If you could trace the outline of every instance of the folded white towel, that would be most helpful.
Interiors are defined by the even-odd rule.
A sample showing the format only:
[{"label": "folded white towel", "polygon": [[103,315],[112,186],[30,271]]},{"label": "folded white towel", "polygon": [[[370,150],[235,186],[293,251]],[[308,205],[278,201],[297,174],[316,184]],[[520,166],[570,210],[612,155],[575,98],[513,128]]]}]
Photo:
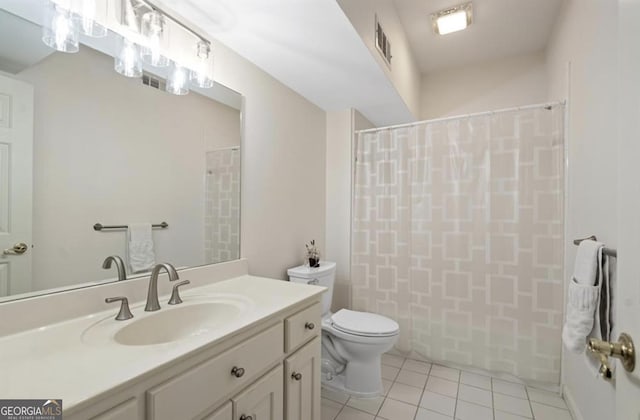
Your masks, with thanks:
[{"label": "folded white towel", "polygon": [[136,273],[148,271],[155,265],[155,257],[154,246],[152,236],[152,227],[151,223],[129,223],[127,235],[127,253],[129,265],[132,273]]},{"label": "folded white towel", "polygon": [[585,240],[580,243],[578,249],[574,266],[574,272],[568,288],[566,318],[562,336],[565,347],[571,351],[578,353],[585,351],[587,337],[593,329],[596,311],[599,302],[602,272],[602,252],[603,244],[595,241]]}]

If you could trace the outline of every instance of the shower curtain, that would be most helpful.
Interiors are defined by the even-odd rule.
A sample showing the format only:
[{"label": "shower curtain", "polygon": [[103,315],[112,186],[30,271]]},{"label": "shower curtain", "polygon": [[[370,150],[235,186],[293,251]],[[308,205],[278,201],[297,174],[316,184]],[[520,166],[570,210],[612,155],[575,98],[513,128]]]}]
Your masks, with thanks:
[{"label": "shower curtain", "polygon": [[557,104],[420,123],[411,126],[363,132],[357,136],[353,204],[352,263],[353,309],[380,313],[397,320],[402,330],[396,348],[403,352],[412,352],[435,361],[448,362],[511,374],[525,380],[558,383],[560,370],[563,281],[564,105]]}]

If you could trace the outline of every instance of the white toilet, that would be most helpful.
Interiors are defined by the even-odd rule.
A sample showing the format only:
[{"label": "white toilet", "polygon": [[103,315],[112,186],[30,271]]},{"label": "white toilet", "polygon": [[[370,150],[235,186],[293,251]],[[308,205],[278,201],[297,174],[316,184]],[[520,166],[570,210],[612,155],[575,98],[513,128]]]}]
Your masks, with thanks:
[{"label": "white toilet", "polygon": [[323,295],[322,306],[322,385],[327,388],[348,393],[361,398],[371,398],[382,394],[383,390],[381,374],[381,355],[391,349],[398,339],[399,326],[395,321],[380,315],[343,309],[334,314],[330,312],[336,268],[336,263],[322,261],[317,269],[306,266],[300,266],[287,270],[291,282],[312,284],[327,287],[328,291]]}]

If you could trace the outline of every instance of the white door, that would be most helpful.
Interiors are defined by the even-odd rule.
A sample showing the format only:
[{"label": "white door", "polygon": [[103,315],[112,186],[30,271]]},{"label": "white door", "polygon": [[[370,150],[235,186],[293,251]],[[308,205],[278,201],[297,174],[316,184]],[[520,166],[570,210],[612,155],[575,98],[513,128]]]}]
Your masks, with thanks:
[{"label": "white door", "polygon": [[[620,73],[619,142],[619,184],[618,188],[619,226],[618,263],[616,317],[618,332],[627,332],[632,338],[637,350],[640,343],[640,42],[640,0],[619,0]],[[640,362],[636,353],[636,367],[632,373],[626,372],[620,362],[616,362],[616,420],[640,420]]]},{"label": "white door", "polygon": [[[20,293],[31,291],[31,282],[32,198],[33,134],[33,88],[28,84],[0,75],[0,297]],[[13,247],[19,244],[26,244],[26,249],[18,247]]]}]

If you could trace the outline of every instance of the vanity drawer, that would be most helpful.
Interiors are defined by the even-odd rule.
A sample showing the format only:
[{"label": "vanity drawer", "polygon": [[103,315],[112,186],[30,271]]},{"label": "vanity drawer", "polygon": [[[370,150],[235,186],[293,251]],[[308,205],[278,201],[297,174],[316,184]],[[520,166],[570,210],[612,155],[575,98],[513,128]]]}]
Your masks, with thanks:
[{"label": "vanity drawer", "polygon": [[268,367],[280,359],[283,353],[283,331],[282,324],[280,323],[272,327],[223,353],[152,389],[147,392],[147,419],[159,420],[192,419],[206,410],[223,397],[239,390],[253,381]]},{"label": "vanity drawer", "polygon": [[288,352],[307,342],[319,334],[321,329],[321,304],[317,303],[289,317],[285,321],[285,351]]},{"label": "vanity drawer", "polygon": [[95,417],[92,417],[92,420],[131,420],[139,418],[138,413],[138,403],[136,398],[133,398],[105,412]]}]

